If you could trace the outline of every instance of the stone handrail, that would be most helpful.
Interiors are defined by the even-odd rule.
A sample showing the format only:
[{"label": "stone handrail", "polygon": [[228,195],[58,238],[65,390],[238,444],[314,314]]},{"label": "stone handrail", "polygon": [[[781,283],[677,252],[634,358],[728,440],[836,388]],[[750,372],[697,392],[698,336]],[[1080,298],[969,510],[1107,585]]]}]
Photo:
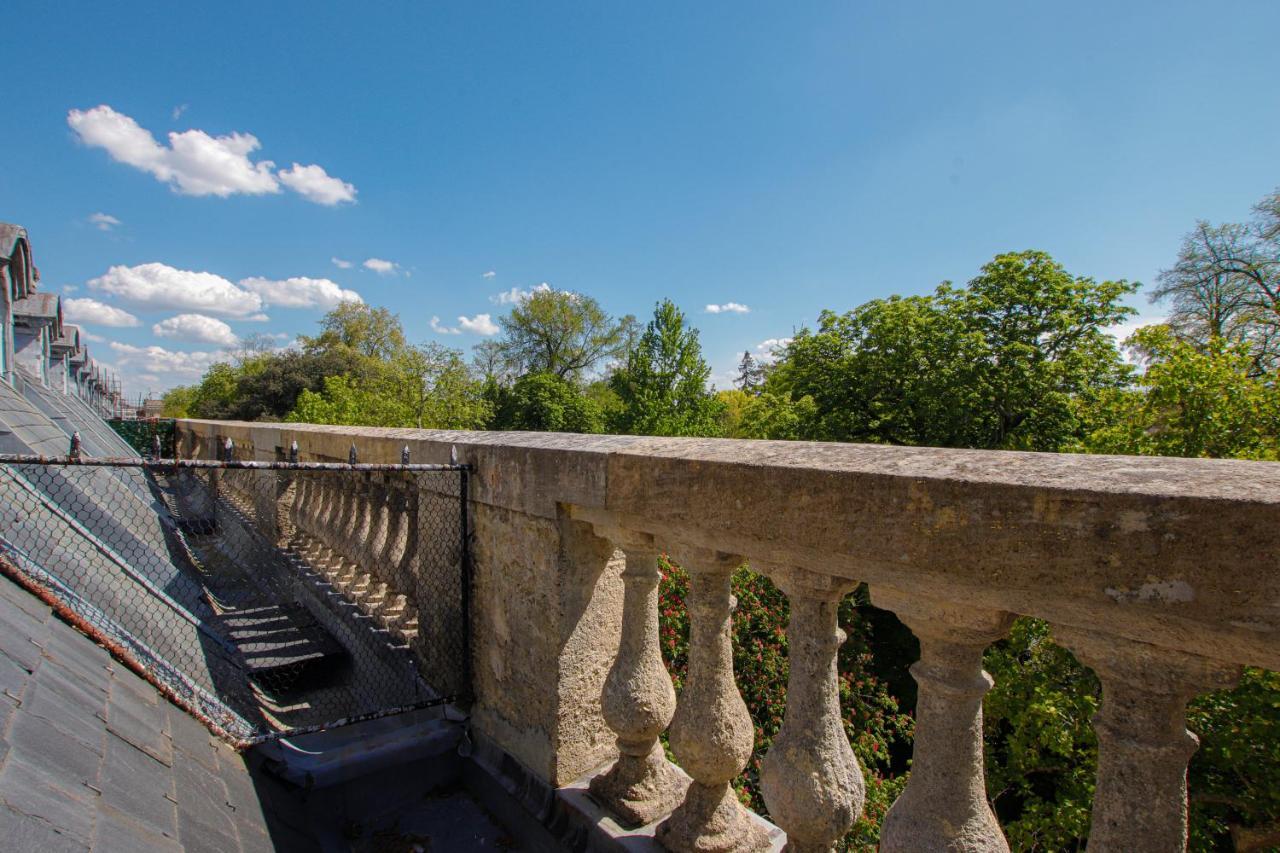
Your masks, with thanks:
[{"label": "stone handrail", "polygon": [[[672,850],[764,850],[770,840],[728,787],[752,753],[752,728],[732,677],[729,574],[744,561],[772,578],[791,599],[790,678],[784,724],[763,764],[761,784],[771,817],[788,835],[789,850],[830,850],[863,806],[863,777],[841,727],[836,688],[837,604],[858,583],[867,582],[874,604],[896,613],[921,641],[921,659],[911,668],[919,686],[913,776],[882,825],[882,850],[1008,850],[984,792],[980,703],[992,683],[981,656],[1019,614],[1047,619],[1057,638],[1097,672],[1103,687],[1091,850],[1168,851],[1186,848],[1186,765],[1197,741],[1185,728],[1185,705],[1193,695],[1233,683],[1241,665],[1280,668],[1280,463],[993,452],[814,443],[437,431],[182,421],[178,431],[183,452],[207,455],[226,436],[268,459],[296,438],[306,459],[344,459],[353,440],[363,461],[396,461],[407,444],[415,462],[447,462],[451,449],[476,468],[469,496],[474,529],[473,662],[475,729],[550,785],[562,786],[599,767],[590,789],[625,825],[654,824],[658,840]],[[656,602],[657,554],[668,553],[690,572],[691,654],[685,688],[677,699],[658,655]],[[667,763],[657,739],[665,729],[682,771]]]}]

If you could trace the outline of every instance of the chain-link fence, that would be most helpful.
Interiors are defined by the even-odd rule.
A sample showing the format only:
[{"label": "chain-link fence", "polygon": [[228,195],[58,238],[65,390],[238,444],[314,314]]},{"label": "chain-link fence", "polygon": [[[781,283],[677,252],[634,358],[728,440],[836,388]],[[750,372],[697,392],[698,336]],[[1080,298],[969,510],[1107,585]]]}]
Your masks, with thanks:
[{"label": "chain-link fence", "polygon": [[0,457],[0,563],[149,675],[161,688],[237,740],[250,742],[448,701],[467,701],[466,466],[372,465],[9,457]]}]

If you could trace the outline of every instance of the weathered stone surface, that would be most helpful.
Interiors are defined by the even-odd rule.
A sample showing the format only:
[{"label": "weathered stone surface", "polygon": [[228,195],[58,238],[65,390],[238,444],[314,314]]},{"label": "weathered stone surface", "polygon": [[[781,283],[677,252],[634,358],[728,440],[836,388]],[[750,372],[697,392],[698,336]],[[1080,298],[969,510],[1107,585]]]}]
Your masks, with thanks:
[{"label": "weathered stone surface", "polygon": [[661,657],[658,638],[657,589],[660,578],[652,535],[610,530],[599,530],[624,547],[625,568],[621,575],[626,588],[620,647],[604,685],[602,708],[605,721],[616,734],[619,757],[610,770],[592,780],[591,791],[630,826],[641,826],[666,814],[682,800],[687,786],[666,758],[657,738],[670,723],[676,707],[676,693]]},{"label": "weathered stone surface", "polygon": [[1012,614],[980,609],[889,589],[872,589],[873,604],[894,611],[920,639],[921,657],[910,669],[918,685],[913,761],[908,786],[887,813],[881,829],[881,849],[887,853],[918,851],[922,853],[1008,853],[1008,844],[989,805],[986,793],[983,748],[982,699],[994,682],[982,668],[982,655],[988,645],[1006,634],[1013,620]]},{"label": "weathered stone surface", "polygon": [[[909,839],[897,849],[1002,850],[1003,840],[977,792],[981,790],[980,705],[990,680],[981,671],[981,650],[1011,613],[1048,618],[1064,636],[1105,635],[1108,644],[1150,647],[1164,683],[1105,659],[1098,667],[1108,697],[1099,720],[1102,762],[1095,827],[1116,826],[1115,835],[1096,834],[1090,847],[1120,849],[1122,839],[1162,837],[1131,816],[1133,791],[1159,790],[1163,810],[1177,803],[1187,750],[1183,728],[1164,725],[1182,713],[1183,696],[1212,683],[1197,676],[1230,663],[1280,668],[1280,574],[1266,569],[1280,563],[1280,463],[1060,455],[808,443],[438,431],[184,421],[178,429],[183,454],[211,456],[228,436],[248,458],[272,459],[296,438],[304,459],[344,461],[354,439],[362,461],[396,462],[407,444],[414,462],[459,460],[476,466],[468,499],[475,533],[472,626],[476,729],[552,786],[614,760],[618,734],[607,725],[601,699],[624,632],[622,562],[588,527],[603,516],[619,527],[655,534],[655,548],[679,542],[711,552],[749,554],[759,566],[804,566],[814,575],[867,580],[882,607],[896,591],[911,593],[891,604],[921,636],[924,654],[915,671],[922,689],[914,781],[887,823],[886,849],[893,849],[895,826]],[[732,847],[738,807],[714,779],[737,772],[751,747],[741,743],[741,700],[723,685],[725,667],[712,660],[681,696],[672,728],[673,746],[685,736],[686,767],[697,782],[667,825],[667,839],[719,837]],[[813,804],[849,802],[854,787],[840,758],[814,760],[824,749],[821,701],[816,700],[817,729],[796,734],[789,761],[777,758],[780,779],[809,764],[818,780],[808,793],[791,795],[799,843],[821,846],[844,818],[841,807],[815,818]],[[830,644],[824,609],[802,604],[796,646]],[[357,535],[348,495],[329,521],[336,542]],[[387,552],[380,511],[375,507],[364,546],[371,554]],[[420,578],[428,568],[399,551],[389,558]],[[649,749],[632,771],[660,773]],[[1168,759],[1144,763],[1133,758],[1149,747]],[[821,697],[823,677],[794,692]],[[1134,709],[1126,726],[1106,705]],[[1178,822],[1164,815],[1152,821],[1176,834]],[[941,612],[918,614],[920,595]],[[725,655],[718,640],[698,655]],[[652,719],[628,723],[636,732],[652,728]]]},{"label": "weathered stone surface", "polygon": [[1169,651],[1148,644],[1120,641],[1101,633],[1055,629],[1054,636],[1097,672],[1103,687],[1102,706],[1093,719],[1099,742],[1098,766],[1088,847],[1090,851],[1138,853],[1163,853],[1186,850],[1188,821],[1187,764],[1198,745],[1198,738],[1184,727],[1186,703],[1197,694],[1234,685],[1240,669],[1195,655]]},{"label": "weathered stone surface", "polygon": [[743,771],[752,753],[755,730],[734,679],[731,637],[731,614],[735,603],[730,592],[730,574],[743,562],[740,556],[680,545],[674,555],[690,576],[688,602],[690,628],[688,672],[669,733],[670,745],[681,766],[693,779],[682,805],[658,828],[657,839],[670,850],[724,853],[764,849],[769,843],[738,800],[729,782]]},{"label": "weathered stone surface", "polygon": [[822,853],[832,850],[862,812],[865,799],[865,781],[844,729],[837,678],[837,652],[847,637],[836,622],[839,603],[857,584],[791,567],[776,567],[757,564],[753,568],[767,572],[790,598],[790,621],[787,628],[789,668],[786,709],[783,724],[761,766],[761,788],[771,818],[787,832],[789,853]]}]

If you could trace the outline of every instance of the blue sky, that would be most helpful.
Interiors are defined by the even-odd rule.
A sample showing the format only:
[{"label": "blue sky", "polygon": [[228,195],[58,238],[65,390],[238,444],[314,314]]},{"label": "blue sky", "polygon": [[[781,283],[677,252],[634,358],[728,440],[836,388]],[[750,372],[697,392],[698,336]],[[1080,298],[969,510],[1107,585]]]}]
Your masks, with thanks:
[{"label": "blue sky", "polygon": [[[5,61],[9,111],[0,140],[0,219],[28,226],[45,288],[76,298],[96,356],[120,369],[130,393],[192,381],[232,335],[309,333],[326,305],[350,292],[399,312],[411,337],[470,348],[505,309],[495,295],[544,283],[595,295],[612,313],[647,316],[658,298],[671,297],[689,313],[722,387],[741,352],[813,321],[821,308],[846,310],[873,297],[930,291],[942,279],[967,280],[997,251],[1046,249],[1077,274],[1151,282],[1196,219],[1237,220],[1280,181],[1280,92],[1274,54],[1280,3],[1176,3],[514,3],[242,4],[65,4],[9,3]],[[379,273],[363,266],[370,258],[395,264]],[[750,311],[705,311],[731,302]]]}]

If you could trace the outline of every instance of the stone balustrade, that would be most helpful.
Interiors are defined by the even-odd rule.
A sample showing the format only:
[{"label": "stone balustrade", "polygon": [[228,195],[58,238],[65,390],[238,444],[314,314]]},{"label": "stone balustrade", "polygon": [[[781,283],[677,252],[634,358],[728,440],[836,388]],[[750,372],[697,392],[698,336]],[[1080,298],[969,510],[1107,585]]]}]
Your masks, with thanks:
[{"label": "stone balustrade", "polygon": [[[745,561],[774,580],[790,599],[790,677],[784,723],[762,765],[761,784],[770,817],[795,851],[831,850],[863,808],[864,779],[841,725],[837,693],[838,603],[856,585],[867,582],[873,603],[896,613],[920,640],[921,658],[911,669],[919,688],[912,776],[882,824],[882,851],[999,851],[1009,849],[985,795],[981,700],[992,684],[981,657],[1020,614],[1047,619],[1057,639],[1097,672],[1104,691],[1096,725],[1100,748],[1090,850],[1174,851],[1186,848],[1186,765],[1197,743],[1184,724],[1188,699],[1233,683],[1242,664],[1280,669],[1280,464],[1224,461],[1075,456],[830,444],[406,430],[189,421],[178,424],[182,452],[208,456],[223,436],[267,459],[296,439],[305,459],[343,459],[353,440],[365,461],[396,461],[407,443],[415,461],[446,461],[452,449],[475,468],[469,497],[474,569],[471,621],[475,734],[554,789],[588,780],[591,793],[623,826],[637,827],[671,850],[726,851],[777,848],[777,831],[741,806],[729,785],[750,759],[754,734],[732,672],[730,573]],[[350,490],[334,496],[303,482],[293,524],[342,559],[372,569],[389,588],[405,589],[422,570],[393,542],[408,496]],[[677,698],[659,656],[656,601],[658,554],[667,553],[689,572],[690,659],[684,688]],[[668,761],[658,740],[664,730],[679,768]]]}]

